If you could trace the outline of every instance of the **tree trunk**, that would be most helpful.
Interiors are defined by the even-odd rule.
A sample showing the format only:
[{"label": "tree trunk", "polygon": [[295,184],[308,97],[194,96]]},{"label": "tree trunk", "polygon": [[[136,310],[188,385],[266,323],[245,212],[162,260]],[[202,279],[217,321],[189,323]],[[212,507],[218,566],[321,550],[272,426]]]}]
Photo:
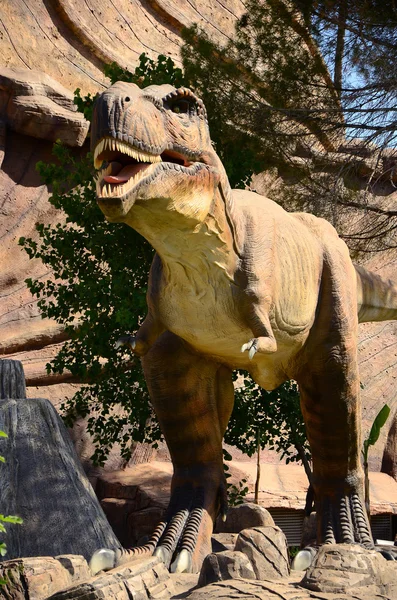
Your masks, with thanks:
[{"label": "tree trunk", "polygon": [[259,504],[259,496],[260,474],[260,449],[261,451],[260,442],[260,435],[258,430],[257,441],[257,473],[255,485],[254,503]]},{"label": "tree trunk", "polygon": [[345,41],[347,10],[347,0],[341,0],[339,4],[338,22],[334,65],[334,86],[340,98],[341,95],[342,81],[343,60]]}]

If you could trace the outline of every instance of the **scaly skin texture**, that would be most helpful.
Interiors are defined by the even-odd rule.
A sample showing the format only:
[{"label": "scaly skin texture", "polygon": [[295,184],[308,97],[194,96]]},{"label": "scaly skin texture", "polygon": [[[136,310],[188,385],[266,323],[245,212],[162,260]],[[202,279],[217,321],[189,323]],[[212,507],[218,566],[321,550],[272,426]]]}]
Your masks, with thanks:
[{"label": "scaly skin texture", "polygon": [[[360,403],[357,364],[357,320],[397,319],[397,286],[352,265],[347,248],[330,223],[305,213],[288,213],[269,199],[247,191],[231,190],[222,164],[211,145],[204,106],[189,90],[156,85],[140,90],[136,85],[118,82],[98,98],[94,114],[92,141],[97,168],[106,162],[98,176],[97,193],[99,205],[109,221],[126,223],[141,233],[157,251],[149,274],[148,315],[136,335],[125,339],[142,359],[152,401],[171,454],[174,467],[171,502],[166,519],[144,551],[158,553],[172,570],[197,571],[210,548],[211,526],[219,511],[226,511],[225,486],[222,464],[222,440],[233,405],[232,369],[247,369],[258,384],[270,391],[291,377],[300,384],[302,409],[312,452],[319,543],[357,542],[370,547],[372,539],[363,501],[363,476],[360,460]],[[138,550],[124,554],[127,559]]]}]

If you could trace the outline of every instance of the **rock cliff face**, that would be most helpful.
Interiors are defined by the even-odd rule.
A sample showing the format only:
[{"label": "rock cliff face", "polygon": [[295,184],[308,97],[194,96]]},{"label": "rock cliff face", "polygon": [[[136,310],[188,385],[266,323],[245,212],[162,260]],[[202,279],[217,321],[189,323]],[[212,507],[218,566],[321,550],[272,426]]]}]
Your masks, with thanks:
[{"label": "rock cliff face", "polygon": [[[82,146],[88,126],[73,108],[72,91],[80,86],[83,94],[100,92],[109,85],[103,74],[103,65],[115,61],[124,67],[134,68],[142,51],[155,58],[160,52],[169,55],[178,63],[182,27],[198,23],[218,42],[223,43],[233,35],[236,19],[244,13],[244,3],[239,0],[204,0],[199,3],[186,0],[87,0],[83,3],[75,0],[3,0],[0,24],[0,49],[4,68],[0,74],[0,238],[0,357],[22,360],[25,371],[29,397],[43,396],[36,388],[45,386],[45,395],[56,403],[69,394],[73,394],[75,384],[67,373],[61,377],[47,376],[44,366],[55,354],[64,337],[61,327],[54,322],[41,318],[36,304],[24,284],[26,277],[46,278],[49,274],[40,262],[30,260],[17,243],[20,236],[34,236],[35,223],[55,223],[63,218],[48,202],[49,191],[43,186],[35,169],[36,162],[51,160],[51,140],[61,138],[71,146]],[[397,406],[394,393],[397,374],[397,326],[391,323],[361,325],[359,352],[363,393],[365,434],[381,405],[388,401],[394,414]],[[396,279],[395,254],[385,253],[377,256],[366,266]],[[385,427],[375,449],[371,453],[371,467],[379,470],[389,427]],[[389,454],[396,454],[396,434],[391,433],[388,444]],[[395,201],[391,185],[387,194],[391,202]],[[10,77],[10,68],[19,70]],[[27,75],[32,69],[41,73]]]}]

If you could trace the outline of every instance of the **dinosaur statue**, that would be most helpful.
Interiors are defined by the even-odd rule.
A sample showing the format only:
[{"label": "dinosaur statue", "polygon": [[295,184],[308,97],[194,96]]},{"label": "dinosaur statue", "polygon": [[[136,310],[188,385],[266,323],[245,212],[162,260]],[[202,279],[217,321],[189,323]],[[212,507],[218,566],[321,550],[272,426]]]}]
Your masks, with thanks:
[{"label": "dinosaur statue", "polygon": [[397,319],[397,286],[352,264],[347,247],[328,222],[307,213],[288,213],[271,200],[249,191],[231,189],[223,166],[211,143],[204,104],[188,89],[162,85],[139,89],[135,84],[119,82],[100,95],[95,106],[92,133],[95,166],[98,170],[97,202],[109,222],[125,222],[144,236],[157,251],[151,267],[147,297],[148,314],[136,335],[127,339],[136,355],[141,357],[152,402],[171,454],[174,469],[170,503],[164,522],[160,523],[147,546],[123,552],[116,560],[120,563],[142,552],[158,554],[173,571],[197,571],[206,555],[211,551],[210,539],[216,514],[226,512],[226,489],[222,463],[222,440],[233,406],[232,369],[245,369],[265,390],[272,390],[291,377],[299,383],[302,409],[313,457],[313,483],[318,521],[318,543],[355,543],[371,548],[373,542],[363,500],[363,475],[360,459],[360,387],[357,363],[357,326],[359,321]]}]

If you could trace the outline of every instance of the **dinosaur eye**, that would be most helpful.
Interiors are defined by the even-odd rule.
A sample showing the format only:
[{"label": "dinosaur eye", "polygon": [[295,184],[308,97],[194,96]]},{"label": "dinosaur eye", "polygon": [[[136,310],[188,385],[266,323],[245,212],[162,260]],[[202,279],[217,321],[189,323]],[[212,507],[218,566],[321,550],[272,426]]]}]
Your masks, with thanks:
[{"label": "dinosaur eye", "polygon": [[194,102],[190,101],[187,99],[179,99],[172,103],[171,107],[170,107],[172,111],[173,112],[177,114],[195,114],[196,112],[196,106]]}]

